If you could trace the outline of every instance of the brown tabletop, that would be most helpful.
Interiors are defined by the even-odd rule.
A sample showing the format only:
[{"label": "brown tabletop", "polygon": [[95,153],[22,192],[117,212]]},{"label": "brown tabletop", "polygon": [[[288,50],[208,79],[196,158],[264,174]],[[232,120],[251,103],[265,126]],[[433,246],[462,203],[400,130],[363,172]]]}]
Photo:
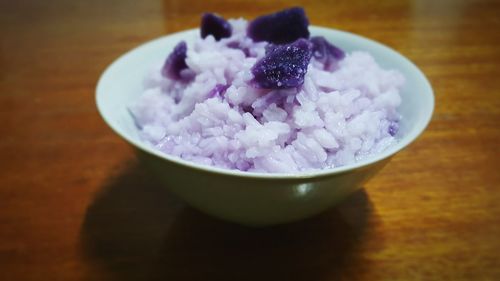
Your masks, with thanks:
[{"label": "brown tabletop", "polygon": [[407,149],[395,156],[382,172],[342,204],[315,218],[289,225],[260,229],[247,228],[218,221],[189,208],[170,194],[138,163],[132,149],[106,126],[97,113],[94,101],[94,87],[103,69],[119,55],[145,41],[173,32],[197,26],[202,11],[215,11],[227,17],[252,17],[296,4],[292,1],[177,1],[5,1],[0,2],[0,225],[0,280],[380,280],[500,280],[500,3],[496,1],[302,1],[313,24],[354,32],[387,44],[411,59],[426,73],[436,92],[436,109],[432,122],[425,133]]}]

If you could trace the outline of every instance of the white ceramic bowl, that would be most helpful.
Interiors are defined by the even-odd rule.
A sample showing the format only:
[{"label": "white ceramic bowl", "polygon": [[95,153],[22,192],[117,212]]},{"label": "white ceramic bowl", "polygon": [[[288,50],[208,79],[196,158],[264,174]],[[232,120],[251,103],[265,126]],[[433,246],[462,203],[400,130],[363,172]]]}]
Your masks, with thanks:
[{"label": "white ceramic bowl", "polygon": [[195,208],[222,219],[243,224],[258,226],[289,222],[308,217],[321,212],[339,202],[377,172],[394,154],[408,145],[420,135],[430,121],[434,106],[433,92],[429,82],[421,71],[410,61],[395,51],[381,44],[354,34],[320,27],[310,27],[311,34],[323,36],[346,51],[361,50],[370,52],[382,67],[396,69],[403,73],[407,81],[401,93],[402,103],[399,109],[402,117],[398,134],[400,141],[378,155],[350,165],[313,172],[305,172],[290,174],[249,173],[199,165],[161,153],[140,140],[133,120],[127,108],[142,92],[142,82],[152,65],[165,59],[172,48],[181,40],[186,40],[189,45],[200,32],[196,29],[185,31],[162,37],[144,44],[123,55],[110,65],[101,76],[96,89],[96,97],[98,109],[104,120],[116,133],[137,148],[141,157],[164,182],[165,186]]}]

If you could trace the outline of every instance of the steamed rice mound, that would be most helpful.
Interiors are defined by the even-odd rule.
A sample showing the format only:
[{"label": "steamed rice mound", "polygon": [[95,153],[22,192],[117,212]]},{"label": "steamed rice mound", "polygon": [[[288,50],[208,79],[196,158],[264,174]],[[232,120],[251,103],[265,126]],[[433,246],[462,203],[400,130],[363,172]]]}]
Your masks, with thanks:
[{"label": "steamed rice mound", "polygon": [[252,85],[253,76],[251,69],[266,53],[267,42],[255,42],[246,36],[247,23],[244,19],[228,20],[232,27],[232,36],[217,40],[211,35],[196,38],[193,44],[188,44],[186,60],[187,67],[181,74],[185,79],[170,79],[161,74],[162,62],[153,68],[145,80],[143,94],[129,107],[139,129],[141,139],[167,154],[197,163],[223,168],[254,172],[285,173],[331,168],[353,163],[371,155],[379,153],[397,141],[395,137],[400,117],[396,109],[401,101],[399,90],[404,83],[404,78],[398,71],[381,69],[371,55],[365,52],[351,52],[326,70],[322,62],[312,58],[308,66],[302,86],[288,89],[261,89]]}]

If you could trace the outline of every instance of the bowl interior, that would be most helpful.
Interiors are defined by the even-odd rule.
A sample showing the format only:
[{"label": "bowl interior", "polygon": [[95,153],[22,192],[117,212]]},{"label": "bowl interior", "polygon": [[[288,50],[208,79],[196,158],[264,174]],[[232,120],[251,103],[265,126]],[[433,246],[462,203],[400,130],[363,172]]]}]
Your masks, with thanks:
[{"label": "bowl interior", "polygon": [[310,30],[312,35],[322,35],[336,45],[348,52],[358,50],[366,51],[372,54],[379,65],[387,69],[397,69],[406,77],[406,83],[401,92],[402,103],[398,110],[402,116],[399,133],[400,141],[383,152],[353,164],[332,169],[291,175],[240,172],[195,164],[163,154],[141,141],[138,136],[138,132],[133,119],[127,109],[138,97],[142,93],[143,80],[153,65],[163,61],[177,43],[181,40],[185,40],[189,45],[199,34],[197,29],[190,30],[169,35],[146,43],[126,53],[111,64],[103,73],[98,83],[96,91],[96,98],[98,109],[106,123],[119,135],[138,148],[147,152],[191,168],[234,175],[264,177],[306,177],[324,174],[341,172],[376,162],[390,156],[406,146],[411,142],[425,129],[431,118],[434,106],[434,100],[432,88],[423,73],[411,62],[403,56],[388,47],[369,39],[351,33],[320,27],[311,26]]}]

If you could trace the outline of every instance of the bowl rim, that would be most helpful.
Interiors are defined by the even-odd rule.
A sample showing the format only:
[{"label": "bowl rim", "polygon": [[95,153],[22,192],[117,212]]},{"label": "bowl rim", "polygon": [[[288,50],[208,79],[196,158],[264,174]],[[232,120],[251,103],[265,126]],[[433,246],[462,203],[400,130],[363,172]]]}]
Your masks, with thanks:
[{"label": "bowl rim", "polygon": [[96,87],[96,92],[95,97],[98,111],[105,122],[113,131],[127,142],[142,151],[184,167],[203,172],[222,175],[258,179],[280,179],[282,180],[315,178],[339,174],[369,166],[374,163],[379,162],[392,156],[407,146],[420,136],[431,121],[435,105],[435,99],[433,90],[431,85],[427,78],[419,68],[410,60],[392,48],[379,42],[357,34],[332,28],[310,25],[311,35],[317,32],[331,32],[336,33],[340,36],[350,37],[354,40],[367,42],[380,48],[406,63],[411,70],[424,82],[422,95],[427,95],[430,103],[428,108],[424,108],[423,118],[410,132],[410,134],[405,135],[396,143],[381,152],[350,164],[332,168],[289,173],[275,173],[251,172],[235,170],[195,163],[178,157],[169,155],[156,149],[148,144],[132,138],[113,125],[106,114],[100,97],[104,95],[104,84],[108,75],[118,63],[126,59],[142,49],[171,37],[185,35],[183,34],[196,32],[199,28],[194,28],[168,34],[145,42],[121,55],[108,65],[99,78]]}]

